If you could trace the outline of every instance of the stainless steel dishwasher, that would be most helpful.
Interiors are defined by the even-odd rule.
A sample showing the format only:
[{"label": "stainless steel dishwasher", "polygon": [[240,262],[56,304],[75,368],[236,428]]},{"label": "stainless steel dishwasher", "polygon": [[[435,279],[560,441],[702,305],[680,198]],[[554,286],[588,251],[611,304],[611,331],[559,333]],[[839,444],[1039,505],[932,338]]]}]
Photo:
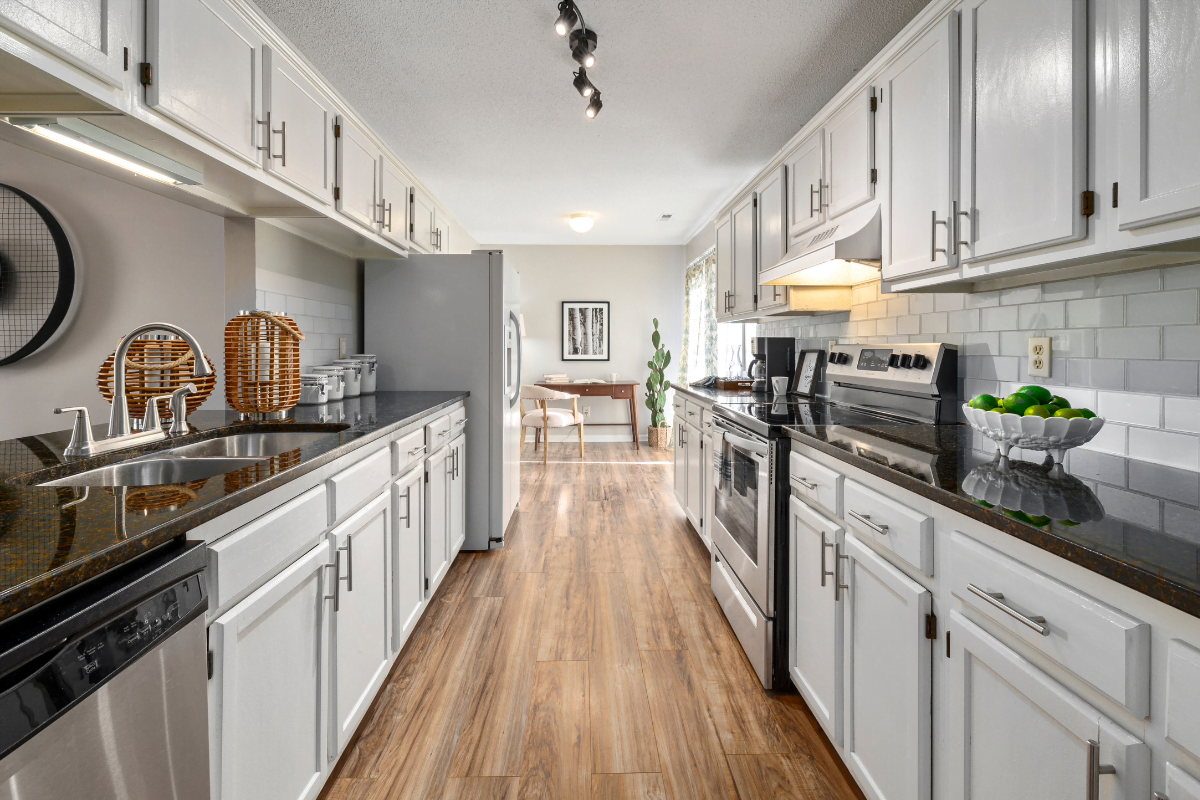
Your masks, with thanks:
[{"label": "stainless steel dishwasher", "polygon": [[0,625],[0,797],[4,800],[47,800],[81,796],[94,800],[207,800],[209,796],[207,698],[207,652],[204,615],[208,602],[203,580],[205,549],[202,543],[188,544],[176,540]]}]

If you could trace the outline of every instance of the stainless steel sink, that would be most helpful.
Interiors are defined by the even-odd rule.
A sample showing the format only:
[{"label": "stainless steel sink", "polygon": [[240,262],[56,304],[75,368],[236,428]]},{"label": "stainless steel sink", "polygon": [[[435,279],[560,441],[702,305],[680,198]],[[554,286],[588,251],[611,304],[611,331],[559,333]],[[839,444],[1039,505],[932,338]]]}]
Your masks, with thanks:
[{"label": "stainless steel sink", "polygon": [[323,439],[332,434],[328,432],[302,432],[287,431],[281,432],[249,433],[239,434],[217,438],[156,452],[155,457],[167,456],[185,458],[215,457],[263,459],[278,455]]},{"label": "stainless steel sink", "polygon": [[154,486],[189,482],[227,473],[257,463],[261,458],[171,458],[151,457],[114,464],[41,484],[41,486]]}]

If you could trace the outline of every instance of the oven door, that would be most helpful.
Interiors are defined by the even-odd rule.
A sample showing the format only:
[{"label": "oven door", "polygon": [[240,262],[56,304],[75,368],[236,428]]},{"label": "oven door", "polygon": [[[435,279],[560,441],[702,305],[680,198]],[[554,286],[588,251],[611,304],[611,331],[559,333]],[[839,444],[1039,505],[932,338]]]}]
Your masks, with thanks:
[{"label": "oven door", "polygon": [[714,464],[714,509],[713,542],[724,556],[727,563],[766,617],[773,617],[773,601],[771,587],[773,538],[771,534],[770,501],[772,491],[770,446],[767,441],[732,431],[717,420],[716,430],[720,437]]}]

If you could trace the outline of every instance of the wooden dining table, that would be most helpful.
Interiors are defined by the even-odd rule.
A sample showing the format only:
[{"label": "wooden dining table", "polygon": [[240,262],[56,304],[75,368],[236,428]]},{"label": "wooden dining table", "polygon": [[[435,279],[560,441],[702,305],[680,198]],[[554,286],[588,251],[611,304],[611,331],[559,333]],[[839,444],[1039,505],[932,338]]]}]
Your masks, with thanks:
[{"label": "wooden dining table", "polygon": [[[598,383],[548,382],[542,380],[535,385],[584,397],[607,397],[616,400],[628,400],[629,408],[629,424],[635,449],[640,449],[638,430],[638,420],[636,388],[641,383],[634,381],[622,381]],[[624,426],[626,423],[584,423],[589,426]]]}]

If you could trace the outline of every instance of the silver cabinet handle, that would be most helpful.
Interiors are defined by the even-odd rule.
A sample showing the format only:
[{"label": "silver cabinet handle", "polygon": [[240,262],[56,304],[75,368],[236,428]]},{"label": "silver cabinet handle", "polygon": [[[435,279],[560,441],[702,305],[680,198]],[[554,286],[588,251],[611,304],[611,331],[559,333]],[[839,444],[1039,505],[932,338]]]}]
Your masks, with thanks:
[{"label": "silver cabinet handle", "polygon": [[421,445],[407,452],[409,456],[414,456],[423,451],[427,451],[427,445]]},{"label": "silver cabinet handle", "polygon": [[937,253],[947,254],[947,248],[936,248],[936,234],[938,225],[946,225],[948,234],[950,233],[949,220],[938,220],[936,209],[931,212],[931,262],[935,261]]},{"label": "silver cabinet handle", "polygon": [[440,437],[448,435],[450,432],[449,430],[439,431],[438,436]]},{"label": "silver cabinet handle", "polygon": [[1049,632],[1044,616],[1026,616],[1003,602],[1004,594],[997,592],[987,592],[972,584],[968,584],[968,591],[982,599],[997,609],[1012,617],[1042,636],[1048,636]]},{"label": "silver cabinet handle", "polygon": [[460,426],[465,425],[468,420],[469,419],[465,417],[455,423]]},{"label": "silver cabinet handle", "polygon": [[806,489],[811,491],[818,489],[817,485],[806,481],[803,477],[793,477],[793,480],[798,483]]},{"label": "silver cabinet handle", "polygon": [[[269,110],[266,115],[266,120],[258,120],[257,124],[265,126],[266,130],[266,145],[257,146],[257,150],[267,152],[268,158],[280,160],[282,166],[286,167],[286,121],[281,123],[281,129],[274,129],[272,126],[272,114]],[[273,149],[273,137],[276,133],[281,135],[281,154],[274,154]]]},{"label": "silver cabinet handle", "polygon": [[842,553],[839,545],[835,542],[834,547],[834,553],[835,559],[833,576],[835,583],[835,602],[841,599],[840,591],[849,591],[849,585],[841,583],[841,560],[849,561],[849,556]]},{"label": "silver cabinet handle", "polygon": [[348,534],[346,544],[337,550],[347,552],[347,574],[338,579],[347,581],[347,591],[352,593],[353,589],[352,581],[353,569],[352,542],[352,535]]},{"label": "silver cabinet handle", "polygon": [[871,521],[870,515],[864,514],[851,510],[848,512],[851,517],[865,525],[872,530],[882,535],[888,534],[888,525],[884,524],[878,524]]},{"label": "silver cabinet handle", "polygon": [[958,200],[952,201],[952,210],[954,221],[954,238],[955,240],[954,251],[957,255],[959,246],[970,247],[972,243],[967,239],[960,239],[961,234],[959,226],[959,217],[966,217],[970,222],[972,214],[968,211],[958,211]]},{"label": "silver cabinet handle", "polygon": [[1087,758],[1087,791],[1086,796],[1087,800],[1100,800],[1099,777],[1104,774],[1116,775],[1116,768],[1112,765],[1100,765],[1100,746],[1098,741],[1089,739],[1087,743],[1088,747]]},{"label": "silver cabinet handle", "polygon": [[825,201],[825,193],[827,189],[831,199],[832,188],[831,184],[824,184],[823,179],[819,179],[818,183],[819,199],[819,206],[820,210],[828,209],[830,203]]},{"label": "silver cabinet handle", "polygon": [[282,121],[280,129],[273,131],[273,133],[278,133],[281,137],[281,155],[272,157],[281,159],[281,166],[286,168],[286,121]]},{"label": "silver cabinet handle", "polygon": [[403,516],[399,516],[397,520],[404,520],[406,529],[411,529],[411,504],[412,500],[411,495],[411,490],[412,486],[411,483],[407,486],[403,495],[405,502],[405,512]]},{"label": "silver cabinet handle", "polygon": [[[815,216],[819,212],[821,188],[820,187],[820,178],[814,189],[814,184],[810,184],[810,219]],[[813,195],[818,195],[818,208],[813,207]]]},{"label": "silver cabinet handle", "polygon": [[826,534],[823,530],[821,533],[822,538],[821,561],[821,586],[826,587],[826,577],[835,577],[835,572],[826,570],[826,561],[825,550],[828,548],[835,548],[835,544],[827,541]]},{"label": "silver cabinet handle", "polygon": [[333,569],[334,573],[333,584],[334,591],[332,595],[329,594],[323,595],[323,600],[334,600],[334,612],[340,611],[340,596],[339,592],[340,586],[338,560],[335,553],[334,563],[321,565],[326,569]]}]

